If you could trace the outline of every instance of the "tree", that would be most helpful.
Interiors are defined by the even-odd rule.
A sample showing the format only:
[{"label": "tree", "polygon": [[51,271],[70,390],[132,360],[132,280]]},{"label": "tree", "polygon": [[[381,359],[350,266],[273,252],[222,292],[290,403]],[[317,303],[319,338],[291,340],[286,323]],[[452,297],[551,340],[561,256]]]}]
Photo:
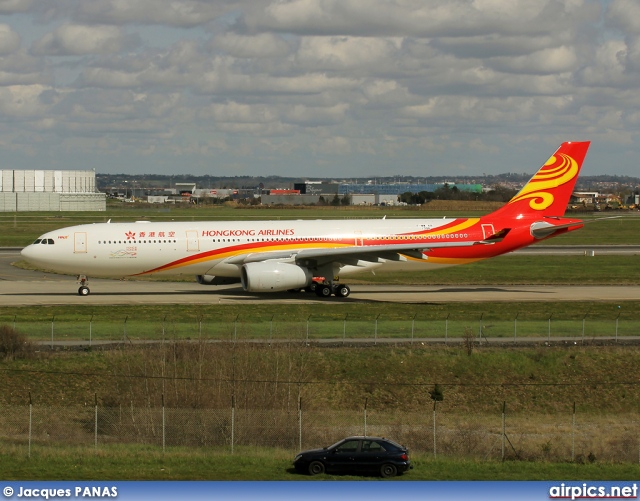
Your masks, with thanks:
[{"label": "tree", "polygon": [[440,402],[444,400],[443,392],[441,388],[438,384],[435,384],[433,390],[429,392],[431,399],[435,401],[436,402]]}]

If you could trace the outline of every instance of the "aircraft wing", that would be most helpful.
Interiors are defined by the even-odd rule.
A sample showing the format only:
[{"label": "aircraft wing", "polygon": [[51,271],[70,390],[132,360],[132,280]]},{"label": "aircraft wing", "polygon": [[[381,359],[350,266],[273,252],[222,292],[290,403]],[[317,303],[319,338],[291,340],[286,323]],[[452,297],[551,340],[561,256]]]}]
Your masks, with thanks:
[{"label": "aircraft wing", "polygon": [[489,245],[501,241],[511,229],[506,228],[483,240],[473,241],[425,242],[418,243],[388,244],[361,246],[321,248],[298,249],[252,253],[233,257],[227,260],[226,263],[241,265],[247,263],[272,260],[295,261],[312,261],[316,264],[323,264],[331,262],[339,262],[345,264],[350,264],[358,261],[377,262],[381,260],[398,261],[407,261],[406,256],[418,259],[425,259],[423,252],[437,248],[467,247],[477,245]]}]

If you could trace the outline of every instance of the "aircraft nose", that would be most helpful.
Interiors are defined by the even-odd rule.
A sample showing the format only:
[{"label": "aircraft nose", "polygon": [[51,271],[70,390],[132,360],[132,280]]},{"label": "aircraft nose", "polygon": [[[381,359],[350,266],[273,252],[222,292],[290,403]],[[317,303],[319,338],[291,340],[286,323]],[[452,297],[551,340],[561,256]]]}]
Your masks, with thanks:
[{"label": "aircraft nose", "polygon": [[35,261],[38,254],[37,252],[36,245],[32,244],[30,244],[22,249],[20,253],[22,257],[26,260],[31,262]]},{"label": "aircraft nose", "polygon": [[23,248],[20,252],[21,256],[26,259],[28,259],[31,254],[33,245],[31,244],[26,247]]}]

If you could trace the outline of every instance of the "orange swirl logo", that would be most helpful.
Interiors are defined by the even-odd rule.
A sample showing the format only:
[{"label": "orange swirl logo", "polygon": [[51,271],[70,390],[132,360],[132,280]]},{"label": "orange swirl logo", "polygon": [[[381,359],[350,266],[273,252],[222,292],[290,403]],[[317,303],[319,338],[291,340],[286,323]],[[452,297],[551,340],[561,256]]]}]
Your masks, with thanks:
[{"label": "orange swirl logo", "polygon": [[554,198],[553,194],[544,190],[551,190],[568,182],[576,176],[579,170],[577,162],[566,154],[560,153],[556,155],[552,156],[530,181],[509,203],[513,203],[521,200],[530,199],[529,205],[534,210],[543,210],[549,207],[554,202]]}]

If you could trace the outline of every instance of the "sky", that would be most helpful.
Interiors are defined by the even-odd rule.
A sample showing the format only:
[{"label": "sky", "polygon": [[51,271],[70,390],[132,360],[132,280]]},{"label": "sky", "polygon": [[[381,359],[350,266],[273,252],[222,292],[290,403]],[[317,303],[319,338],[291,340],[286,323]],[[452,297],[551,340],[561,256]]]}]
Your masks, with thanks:
[{"label": "sky", "polygon": [[587,175],[610,174],[640,176],[640,2],[636,0],[19,0],[0,0],[0,169],[95,169],[97,173],[291,176],[305,178],[338,178],[402,175],[418,176],[534,173],[565,140],[593,141],[582,172]]}]

